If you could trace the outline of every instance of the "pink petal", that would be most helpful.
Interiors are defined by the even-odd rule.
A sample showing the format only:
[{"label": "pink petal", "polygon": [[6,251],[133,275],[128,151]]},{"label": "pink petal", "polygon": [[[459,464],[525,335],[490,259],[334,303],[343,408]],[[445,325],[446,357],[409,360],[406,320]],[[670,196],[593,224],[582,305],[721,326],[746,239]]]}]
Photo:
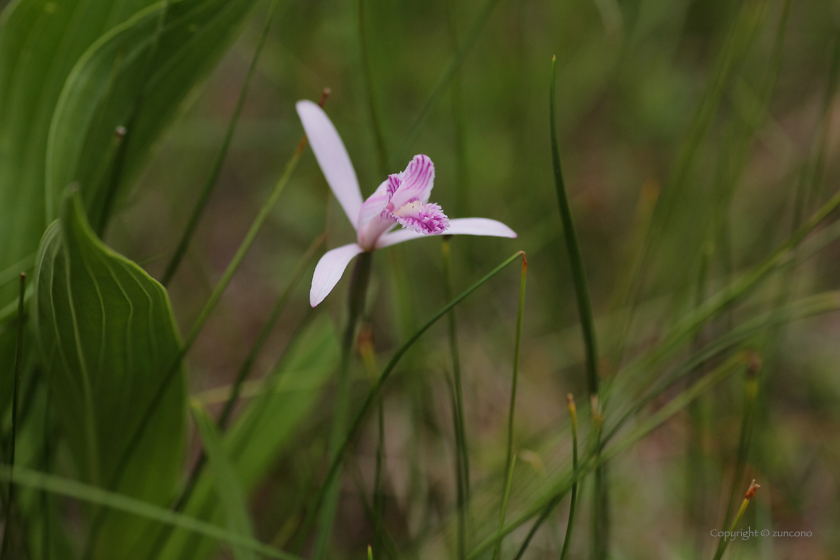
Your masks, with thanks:
[{"label": "pink petal", "polygon": [[392,202],[396,209],[413,201],[427,202],[433,187],[435,174],[434,164],[429,157],[421,154],[414,157],[403,172],[396,176],[400,183],[393,195]]},{"label": "pink petal", "polygon": [[[471,235],[516,238],[517,234],[503,223],[494,220],[483,218],[465,218],[450,220],[448,229],[442,233],[446,235]],[[383,234],[378,240],[376,244],[377,249],[400,243],[425,236],[425,234],[403,229],[394,232]]]},{"label": "pink petal", "polygon": [[391,198],[391,194],[389,191],[389,180],[385,180],[376,190],[362,205],[359,214],[356,229],[358,230],[372,219],[378,215],[384,210]]},{"label": "pink petal", "polygon": [[362,198],[357,178],[346,149],[334,126],[324,111],[316,104],[307,100],[301,100],[296,105],[297,111],[301,120],[310,144],[328,184],[355,228],[358,218],[360,209],[362,205]]},{"label": "pink petal", "polygon": [[449,227],[449,221],[439,205],[432,203],[415,201],[398,208],[393,213],[394,217],[404,228],[427,235],[433,235],[442,233]]},{"label": "pink petal", "polygon": [[364,251],[361,247],[354,243],[330,250],[322,256],[315,269],[310,292],[310,304],[314,308],[325,299],[338,282],[347,266],[354,257]]}]

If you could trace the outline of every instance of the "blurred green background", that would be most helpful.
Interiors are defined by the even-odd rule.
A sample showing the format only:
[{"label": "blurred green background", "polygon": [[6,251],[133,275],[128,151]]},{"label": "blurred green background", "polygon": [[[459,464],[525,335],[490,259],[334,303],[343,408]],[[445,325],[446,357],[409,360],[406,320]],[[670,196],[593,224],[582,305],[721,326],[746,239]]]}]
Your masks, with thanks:
[{"label": "blurred green background", "polygon": [[[529,272],[515,430],[518,459],[510,509],[517,512],[569,456],[567,392],[588,410],[577,305],[557,206],[551,162],[548,109],[551,57],[557,55],[558,126],[565,177],[586,268],[601,348],[601,377],[623,380],[615,400],[630,399],[700,347],[756,316],[801,298],[837,289],[840,251],[834,244],[770,277],[759,290],[718,314],[674,358],[637,378],[623,377],[622,367],[650,350],[686,314],[772,253],[836,190],[838,145],[834,114],[840,32],[840,3],[833,0],[788,2],[777,0],[490,0],[493,9],[484,23],[485,0],[365,0],[363,13],[371,81],[366,80],[357,1],[281,0],[218,182],[169,295],[182,332],[188,331],[303,134],[293,103],[333,90],[325,107],[346,145],[366,197],[390,173],[400,172],[414,153],[426,153],[437,165],[433,199],[452,218],[479,216],[501,220],[519,233],[518,239],[453,237],[454,287],[458,293],[516,250],[527,252]],[[752,528],[812,532],[810,537],[737,540],[727,553],[738,558],[840,558],[840,387],[837,315],[829,314],[761,330],[745,344],[764,360],[746,474],[763,486],[742,524]],[[743,412],[743,377],[733,377],[610,463],[611,558],[709,558],[717,545],[709,530],[720,529],[735,465]],[[442,321],[402,361],[385,391],[385,525],[401,558],[456,557],[451,531],[455,506],[454,441],[447,376],[452,375],[446,326]],[[106,243],[160,278],[217,155],[265,20],[266,2],[260,3],[236,41],[155,147],[155,154],[117,209],[105,236]],[[329,249],[353,241],[352,231],[308,148],[290,184],[188,357],[189,392],[211,402],[214,389],[231,383],[291,271],[313,239],[326,230]],[[520,274],[512,266],[456,309],[475,504],[471,547],[495,524],[503,461]],[[380,365],[445,302],[441,240],[424,239],[375,253],[366,324],[373,334]],[[257,539],[284,547],[320,473],[334,394],[328,384],[309,413],[292,428],[292,440],[249,494]],[[345,471],[330,557],[361,558],[376,535],[363,503],[370,500],[376,454],[376,423],[370,417]],[[315,312],[308,306],[308,272],[257,362],[254,378],[270,370],[315,313],[343,329],[348,275]],[[564,500],[535,537],[524,558],[558,558],[569,508]],[[474,28],[480,33],[412,143],[405,140],[447,66]],[[586,483],[571,558],[589,557],[591,487]],[[506,538],[501,557],[512,559],[528,531],[525,525]],[[361,402],[370,381],[361,365],[354,373],[353,403]],[[379,154],[372,110],[379,120],[386,159]]]}]

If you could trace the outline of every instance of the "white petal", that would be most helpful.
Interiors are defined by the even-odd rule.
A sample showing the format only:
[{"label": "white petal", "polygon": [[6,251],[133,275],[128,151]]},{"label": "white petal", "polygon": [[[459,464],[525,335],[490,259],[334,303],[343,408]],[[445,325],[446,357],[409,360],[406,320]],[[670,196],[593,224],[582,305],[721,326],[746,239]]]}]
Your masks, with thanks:
[{"label": "white petal", "polygon": [[356,175],[345,147],[338,133],[326,113],[316,104],[307,100],[301,100],[296,105],[297,111],[301,120],[310,144],[323,173],[331,189],[355,228],[357,223],[360,209],[362,205],[362,197]]},{"label": "white petal", "polygon": [[463,218],[450,220],[449,227],[443,234],[446,235],[468,235],[516,238],[517,234],[505,224],[495,220],[484,218]]},{"label": "white petal", "polygon": [[[439,235],[468,235],[516,238],[517,234],[506,225],[498,221],[484,218],[463,218],[449,221],[449,228]],[[406,229],[403,229],[381,235],[376,244],[377,249],[422,237],[428,237],[428,235]]]},{"label": "white petal", "polygon": [[325,299],[338,282],[347,266],[354,257],[364,250],[355,243],[333,249],[324,254],[316,266],[313,277],[310,293],[310,304],[314,308]]}]

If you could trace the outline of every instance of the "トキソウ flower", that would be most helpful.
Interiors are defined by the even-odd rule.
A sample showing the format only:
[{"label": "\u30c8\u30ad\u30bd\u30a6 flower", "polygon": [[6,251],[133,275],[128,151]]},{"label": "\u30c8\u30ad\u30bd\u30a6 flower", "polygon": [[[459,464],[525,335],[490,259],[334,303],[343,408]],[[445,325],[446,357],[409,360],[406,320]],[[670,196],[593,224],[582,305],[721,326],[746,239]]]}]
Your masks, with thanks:
[{"label": "\u30c8\u30ad\u30bd\u30a6 flower", "polygon": [[[429,202],[435,175],[434,164],[427,155],[416,155],[403,172],[390,175],[367,200],[363,201],[357,178],[344,144],[326,113],[316,104],[307,100],[297,102],[296,107],[311,146],[327,182],[357,233],[357,242],[329,250],[319,261],[314,272],[310,293],[310,303],[313,308],[324,300],[338,282],[347,266],[356,255],[427,235],[477,235],[516,238],[516,233],[503,223],[485,218],[448,219],[438,204]],[[391,232],[398,225],[403,228]]]}]

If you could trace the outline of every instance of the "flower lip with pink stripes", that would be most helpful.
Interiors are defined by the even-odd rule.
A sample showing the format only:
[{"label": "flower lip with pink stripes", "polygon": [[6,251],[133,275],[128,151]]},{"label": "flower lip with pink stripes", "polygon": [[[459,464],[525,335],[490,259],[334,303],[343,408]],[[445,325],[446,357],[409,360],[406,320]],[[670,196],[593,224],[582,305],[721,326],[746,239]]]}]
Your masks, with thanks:
[{"label": "flower lip with pink stripes", "polygon": [[[359,254],[428,235],[472,235],[516,238],[516,233],[503,223],[485,218],[448,219],[438,204],[428,202],[435,179],[434,164],[427,155],[416,155],[403,172],[390,175],[367,200],[363,201],[356,174],[343,143],[328,116],[317,104],[307,100],[297,102],[296,107],[311,146],[327,182],[357,233],[357,242],[331,250],[324,254],[315,269],[310,292],[310,305],[315,308],[332,291],[352,259]],[[398,225],[403,228],[392,231]]]}]

